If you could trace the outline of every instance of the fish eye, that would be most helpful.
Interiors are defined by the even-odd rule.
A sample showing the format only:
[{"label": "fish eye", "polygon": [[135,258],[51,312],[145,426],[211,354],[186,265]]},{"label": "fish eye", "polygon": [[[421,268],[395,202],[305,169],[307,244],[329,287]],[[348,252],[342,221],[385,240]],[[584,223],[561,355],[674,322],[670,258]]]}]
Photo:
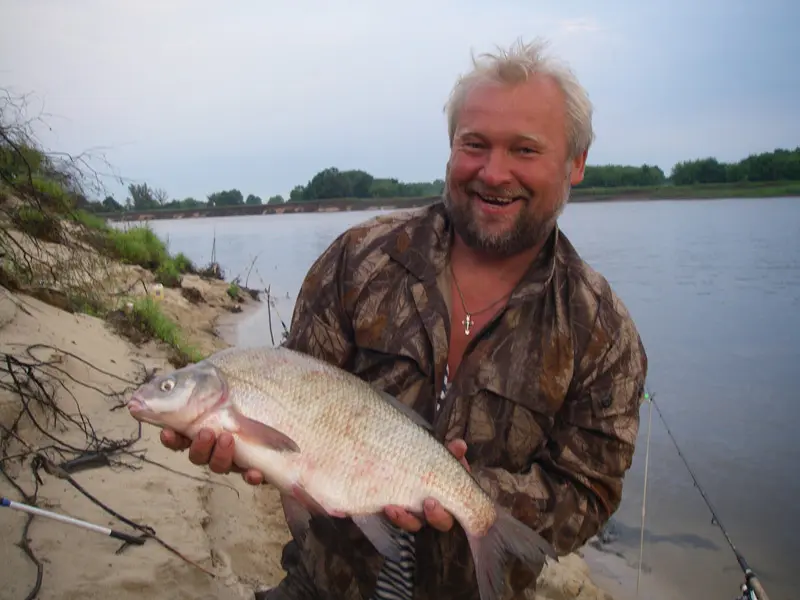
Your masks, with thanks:
[{"label": "fish eye", "polygon": [[175,387],[175,383],[173,379],[166,379],[161,383],[159,387],[162,392],[170,392]]}]

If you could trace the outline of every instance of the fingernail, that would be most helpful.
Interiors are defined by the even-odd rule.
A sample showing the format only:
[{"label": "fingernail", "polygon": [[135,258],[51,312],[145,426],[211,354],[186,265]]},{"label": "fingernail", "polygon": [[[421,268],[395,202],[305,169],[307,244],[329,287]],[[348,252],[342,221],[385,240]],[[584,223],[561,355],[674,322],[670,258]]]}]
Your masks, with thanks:
[{"label": "fingernail", "polygon": [[227,449],[231,446],[233,441],[231,437],[229,436],[224,436],[219,440],[219,444],[223,449]]},{"label": "fingernail", "polygon": [[396,510],[394,509],[388,509],[387,508],[386,513],[389,518],[393,520],[397,518],[398,515]]},{"label": "fingernail", "polygon": [[425,508],[427,511],[431,511],[435,509],[436,507],[436,503],[435,501],[431,499],[427,499],[424,503]]},{"label": "fingernail", "polygon": [[209,442],[212,440],[212,436],[210,432],[206,430],[202,430],[199,434],[199,437],[200,441],[205,442]]}]

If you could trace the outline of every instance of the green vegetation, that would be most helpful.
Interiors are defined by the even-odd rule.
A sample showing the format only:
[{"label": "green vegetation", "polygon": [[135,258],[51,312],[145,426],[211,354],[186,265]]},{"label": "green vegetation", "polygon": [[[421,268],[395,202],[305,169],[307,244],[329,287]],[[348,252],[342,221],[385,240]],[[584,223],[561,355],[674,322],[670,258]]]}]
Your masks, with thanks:
[{"label": "green vegetation", "polygon": [[189,363],[199,362],[205,357],[195,348],[186,342],[178,325],[163,313],[157,302],[152,298],[147,296],[134,300],[132,309],[128,315],[127,324],[137,329],[140,333],[162,341],[170,347],[176,354],[172,359],[173,364],[182,366]]},{"label": "green vegetation", "polygon": [[147,226],[137,226],[125,231],[111,228],[105,228],[109,253],[125,264],[137,265],[154,272],[157,282],[161,283],[166,287],[180,287],[181,275],[185,273],[196,273],[195,267],[189,259],[181,253],[173,257],[169,253],[167,248],[163,241]]},{"label": "green vegetation", "polygon": [[171,256],[164,242],[146,225],[123,230],[111,227],[102,219],[82,209],[74,208],[57,212],[39,210],[28,204],[23,204],[8,211],[11,222],[15,228],[37,239],[55,243],[64,243],[66,239],[64,224],[72,222],[81,226],[78,236],[95,248],[125,264],[140,266],[154,273],[156,281],[167,287],[175,288],[180,286],[182,274],[198,272],[189,258],[182,253]]},{"label": "green vegetation", "polygon": [[396,179],[384,178],[376,178],[363,170],[349,170],[341,171],[334,167],[330,167],[319,172],[305,185],[297,185],[290,194],[289,201],[296,202],[326,200],[330,199],[347,198],[373,199],[378,198],[407,198],[438,195],[443,191],[444,181],[403,183]]}]

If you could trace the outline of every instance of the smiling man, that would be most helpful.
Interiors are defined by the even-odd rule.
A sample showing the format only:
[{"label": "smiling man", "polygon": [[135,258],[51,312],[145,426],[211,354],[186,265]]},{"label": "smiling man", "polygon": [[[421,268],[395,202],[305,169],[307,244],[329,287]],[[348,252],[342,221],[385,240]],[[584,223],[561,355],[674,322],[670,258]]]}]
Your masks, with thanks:
[{"label": "smiling man", "polygon": [[[560,554],[572,553],[594,535],[619,506],[624,476],[632,461],[647,368],[645,352],[633,321],[604,278],[585,263],[556,223],[574,185],[581,182],[592,138],[592,108],[585,92],[571,72],[545,55],[541,43],[517,44],[497,54],[481,56],[471,72],[457,80],[447,107],[451,145],[443,201],[419,210],[380,217],[342,233],[312,266],[299,293],[287,345],[343,367],[392,394],[432,422],[435,435],[465,462],[485,489],[519,519],[545,536]],[[397,507],[386,507],[386,514],[404,536],[407,553],[402,563],[386,562],[350,521],[317,519],[285,549],[283,563],[288,575],[275,589],[258,595],[263,598],[403,598],[412,589],[417,599],[451,598],[478,599],[474,568],[465,534],[439,506],[432,502],[420,519]],[[191,444],[190,459],[219,473],[231,471],[232,439],[205,435]],[[538,575],[513,562],[505,569],[505,598],[522,598]],[[165,431],[161,437],[169,448],[186,448],[189,442]],[[250,471],[243,476],[253,484],[261,483],[261,474]]]}]

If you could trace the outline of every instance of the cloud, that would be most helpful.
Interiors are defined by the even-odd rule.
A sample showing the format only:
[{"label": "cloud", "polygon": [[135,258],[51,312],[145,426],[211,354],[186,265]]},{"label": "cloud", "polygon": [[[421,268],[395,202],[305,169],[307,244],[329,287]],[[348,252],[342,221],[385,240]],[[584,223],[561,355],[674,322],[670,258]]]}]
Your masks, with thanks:
[{"label": "cloud", "polygon": [[584,17],[585,18],[571,19],[564,20],[559,22],[557,27],[558,33],[572,34],[593,33],[599,32],[605,29],[592,18]]}]

